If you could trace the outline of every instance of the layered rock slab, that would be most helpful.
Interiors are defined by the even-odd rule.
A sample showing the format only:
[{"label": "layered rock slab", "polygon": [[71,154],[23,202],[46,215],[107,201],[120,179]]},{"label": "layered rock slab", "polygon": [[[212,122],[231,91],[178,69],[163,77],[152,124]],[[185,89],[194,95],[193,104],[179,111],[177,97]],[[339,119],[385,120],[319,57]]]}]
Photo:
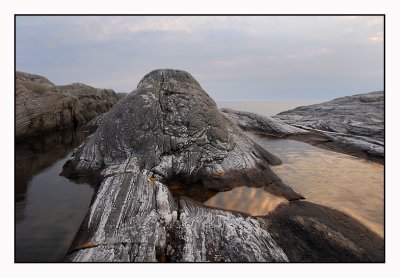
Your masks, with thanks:
[{"label": "layered rock slab", "polygon": [[93,118],[109,110],[118,100],[116,93],[112,90],[108,89],[99,89],[79,83],[75,83],[63,86],[57,86],[44,77],[37,75],[21,72],[16,72],[16,137],[18,140],[34,135],[40,135],[47,131],[60,130],[74,128],[87,122]]},{"label": "layered rock slab", "polygon": [[331,140],[321,145],[321,147],[332,149],[373,160],[380,163],[384,162],[384,91],[373,92],[343,97],[322,103],[308,106],[303,106],[277,114],[274,117],[290,125],[325,135]]},{"label": "layered rock slab", "polygon": [[237,111],[225,108],[221,109],[222,113],[245,131],[257,132],[278,137],[292,139],[308,143],[318,147],[351,155],[367,159],[379,163],[384,163],[384,99],[383,92],[373,92],[371,93],[363,94],[345,97],[337,99],[324,103],[299,107],[289,111],[282,112],[272,117],[268,117],[249,112]]},{"label": "layered rock slab", "polygon": [[[239,128],[219,112],[215,103],[204,91],[193,77],[185,72],[173,70],[156,70],[145,76],[140,82],[137,89],[117,103],[101,120],[96,132],[74,151],[73,159],[64,166],[64,175],[73,178],[88,176],[97,178],[100,185],[89,212],[70,250],[67,261],[161,261],[171,257],[174,261],[284,261],[288,259],[258,222],[240,214],[205,208],[198,204],[182,200],[175,204],[167,185],[176,180],[187,184],[200,185],[207,189],[226,190],[244,184],[263,188],[272,193],[291,200],[302,199],[300,195],[284,184],[271,170],[268,165],[280,164],[280,160],[247,138]],[[228,228],[204,233],[203,240],[199,243],[197,236],[193,238],[195,226],[183,224],[198,218],[204,219],[205,230],[223,226]],[[231,245],[221,243],[228,240],[236,243]],[[197,252],[198,243],[202,245],[201,253]],[[241,255],[237,254],[238,249],[244,251]],[[182,253],[174,250],[187,250]],[[175,234],[175,240],[169,240]],[[193,207],[201,208],[194,211]]]}]

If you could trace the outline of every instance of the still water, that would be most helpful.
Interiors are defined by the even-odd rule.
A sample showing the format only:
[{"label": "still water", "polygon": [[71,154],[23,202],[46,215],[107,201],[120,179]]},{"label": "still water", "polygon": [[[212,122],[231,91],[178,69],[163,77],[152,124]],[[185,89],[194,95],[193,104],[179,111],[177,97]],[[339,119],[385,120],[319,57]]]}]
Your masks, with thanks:
[{"label": "still water", "polygon": [[16,228],[15,233],[16,237],[15,262],[54,262],[61,261],[68,249],[87,211],[93,192],[93,188],[86,184],[77,184],[59,175],[65,162],[69,159],[73,149],[87,136],[81,132],[65,131],[67,132],[48,134],[39,139],[31,139],[27,142],[16,143],[15,206]]},{"label": "still water", "polygon": [[[329,151],[298,141],[246,133],[251,138],[283,161],[282,165],[271,167],[274,172],[287,184],[306,197],[307,201],[327,206],[347,213],[378,234],[383,237],[384,231],[384,166],[379,164],[344,154]],[[238,193],[237,198],[230,196],[223,197],[230,207],[236,206],[240,207],[242,198]],[[260,202],[248,213],[259,216],[261,209],[268,213],[271,209]],[[269,198],[267,193],[265,197],[273,206],[277,202],[276,197]],[[253,193],[256,189],[249,189],[245,199]]]},{"label": "still water", "polygon": [[[287,184],[306,197],[307,201],[327,206],[347,213],[378,234],[383,237],[384,233],[384,166],[348,155],[321,149],[303,142],[267,136],[262,136],[251,133],[245,133],[251,138],[283,161],[282,165],[270,167]],[[255,215],[264,215],[276,208],[280,203],[287,202],[283,199],[276,197],[258,188],[243,186],[227,192],[221,192],[216,194],[204,203],[210,206],[240,211]],[[220,102],[217,106],[230,108],[242,111],[247,111],[269,116],[275,115],[280,112],[303,105],[309,105],[314,103],[286,102]]]}]

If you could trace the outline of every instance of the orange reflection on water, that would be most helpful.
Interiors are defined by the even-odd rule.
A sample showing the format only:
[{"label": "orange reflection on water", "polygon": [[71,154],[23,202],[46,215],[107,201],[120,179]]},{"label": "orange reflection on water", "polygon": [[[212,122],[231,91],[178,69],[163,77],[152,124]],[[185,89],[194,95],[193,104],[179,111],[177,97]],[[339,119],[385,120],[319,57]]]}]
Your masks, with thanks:
[{"label": "orange reflection on water", "polygon": [[305,143],[287,139],[261,138],[256,135],[248,133],[248,135],[268,150],[279,157],[283,161],[282,165],[272,167],[273,171],[288,185],[304,196],[309,201],[340,210],[350,215],[378,234],[383,237],[384,233],[384,166],[358,158],[318,148]]},{"label": "orange reflection on water", "polygon": [[241,186],[225,192],[220,192],[203,203],[208,206],[243,212],[247,213],[251,215],[256,216],[264,215],[273,210],[282,202],[287,202],[286,200],[275,196],[270,194],[261,188],[253,188],[245,186]]}]

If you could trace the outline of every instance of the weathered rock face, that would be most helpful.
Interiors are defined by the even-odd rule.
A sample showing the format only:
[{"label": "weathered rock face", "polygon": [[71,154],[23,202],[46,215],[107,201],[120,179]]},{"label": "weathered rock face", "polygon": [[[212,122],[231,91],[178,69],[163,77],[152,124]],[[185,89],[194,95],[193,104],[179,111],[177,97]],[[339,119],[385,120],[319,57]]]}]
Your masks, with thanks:
[{"label": "weathered rock face", "polygon": [[269,169],[268,164],[277,164],[281,161],[247,138],[238,127],[224,117],[219,111],[214,102],[188,73],[171,70],[158,70],[146,75],[138,85],[137,90],[123,99],[104,116],[95,134],[74,153],[75,170],[85,169],[98,170],[119,168],[121,164],[132,164],[142,169],[146,169],[152,173],[152,177],[165,183],[172,179],[179,179],[189,183],[201,182],[205,187],[220,190],[227,190],[246,182],[252,182],[254,186],[263,187],[275,194],[291,199],[298,199],[302,197],[282,183],[280,179]]},{"label": "weathered rock face", "polygon": [[228,118],[242,129],[246,131],[253,132],[260,132],[269,135],[286,138],[287,137],[297,135],[308,135],[312,133],[308,131],[297,127],[292,126],[281,121],[270,117],[264,116],[249,112],[245,112],[233,110],[232,109],[222,108],[221,112]]},{"label": "weathered rock face", "polygon": [[89,121],[96,116],[109,110],[118,100],[116,93],[112,90],[104,89],[98,89],[79,83],[63,86],[56,86],[44,77],[27,73],[20,72],[16,72],[16,137],[18,140],[27,136],[39,134],[46,131],[67,129],[76,127]]},{"label": "weathered rock face", "polygon": [[274,136],[302,141],[323,148],[364,158],[380,163],[384,163],[384,113],[383,92],[375,92],[371,93],[351,96],[333,100],[329,102],[308,106],[304,106],[288,111],[280,113],[272,118],[263,116],[248,112],[244,112],[227,109],[222,109],[223,114],[236,124],[246,131],[258,132]]},{"label": "weathered rock face", "polygon": [[[78,261],[106,261],[113,260],[146,261],[163,260],[170,257],[180,261],[222,260],[234,261],[241,260],[283,261],[287,258],[263,229],[246,215],[223,211],[218,218],[208,209],[194,211],[190,201],[177,205],[168,188],[168,184],[172,179],[217,190],[226,190],[242,184],[259,187],[290,200],[303,198],[287,186],[269,169],[268,164],[278,164],[279,160],[246,137],[239,128],[222,115],[214,103],[189,73],[173,70],[157,70],[146,75],[138,85],[138,89],[119,102],[104,116],[96,132],[75,150],[72,160],[64,166],[64,175],[74,178],[87,175],[99,177],[101,183],[97,194],[72,248],[67,260]],[[191,245],[199,245],[192,236],[194,232],[192,222],[199,218],[204,219],[202,226],[212,228],[226,226],[226,236],[231,237],[232,245],[216,244],[209,233],[202,235],[207,245],[200,251]],[[251,236],[244,248],[242,234],[255,232],[259,237]],[[232,249],[238,244],[247,251],[240,256]],[[171,236],[178,238],[169,244]],[[179,250],[187,250],[180,254]]]},{"label": "weathered rock face", "polygon": [[[300,195],[284,184],[269,168],[270,164],[279,164],[279,160],[246,137],[240,128],[220,113],[214,102],[188,72],[172,70],[156,70],[145,76],[140,82],[137,89],[119,102],[99,120],[98,130],[74,151],[73,158],[64,166],[63,175],[72,178],[93,178],[98,181],[99,186],[88,213],[66,257],[66,261],[90,262],[119,261],[133,262],[154,261],[193,262],[208,261],[247,262],[255,261],[274,262],[288,261],[288,256],[271,235],[269,226],[272,220],[265,217],[253,217],[243,213],[211,208],[185,197],[174,198],[168,186],[175,181],[193,186],[218,190],[225,190],[241,185],[261,187],[274,194],[293,200],[302,199]],[[343,252],[353,252],[346,248]]]},{"label": "weathered rock face", "polygon": [[327,136],[331,141],[320,146],[375,160],[383,164],[384,158],[384,92],[379,91],[369,93],[356,95],[335,99],[331,101],[313,105],[299,107],[292,110],[279,113],[274,117],[288,124],[322,134]]},{"label": "weathered rock face", "polygon": [[363,94],[359,94],[340,98],[330,101],[318,104],[307,106],[302,106],[289,111],[282,112],[273,117],[283,120],[286,123],[323,131],[332,132],[357,136],[361,136],[373,139],[383,144],[384,140],[384,95],[383,91],[379,91]]}]

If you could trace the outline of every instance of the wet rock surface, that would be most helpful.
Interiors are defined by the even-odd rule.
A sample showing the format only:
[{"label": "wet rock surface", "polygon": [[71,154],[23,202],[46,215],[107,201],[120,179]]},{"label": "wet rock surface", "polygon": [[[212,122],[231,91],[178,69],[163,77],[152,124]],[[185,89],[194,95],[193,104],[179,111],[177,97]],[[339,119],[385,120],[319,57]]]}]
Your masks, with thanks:
[{"label": "wet rock surface", "polygon": [[98,89],[79,83],[75,83],[63,86],[57,86],[44,77],[37,75],[21,72],[16,72],[16,136],[17,140],[23,139],[29,136],[42,134],[49,131],[75,128],[89,121],[96,116],[109,110],[118,100],[116,93],[112,90],[108,89]]},{"label": "wet rock surface", "polygon": [[146,261],[177,262],[195,261],[230,262],[284,262],[291,260],[270,233],[271,218],[255,217],[242,213],[208,207],[189,198],[173,196],[169,187],[184,184],[188,186],[200,185],[205,188],[220,191],[228,190],[241,185],[260,187],[273,194],[292,201],[304,198],[282,182],[269,166],[281,163],[279,159],[248,138],[239,127],[220,112],[213,101],[190,74],[175,70],[157,70],[148,74],[140,81],[136,90],[122,99],[100,121],[96,132],[74,151],[73,158],[64,165],[63,174],[70,178],[86,178],[97,184],[98,188],[88,213],[65,259],[72,262],[106,262],[111,261],[140,262]]}]

